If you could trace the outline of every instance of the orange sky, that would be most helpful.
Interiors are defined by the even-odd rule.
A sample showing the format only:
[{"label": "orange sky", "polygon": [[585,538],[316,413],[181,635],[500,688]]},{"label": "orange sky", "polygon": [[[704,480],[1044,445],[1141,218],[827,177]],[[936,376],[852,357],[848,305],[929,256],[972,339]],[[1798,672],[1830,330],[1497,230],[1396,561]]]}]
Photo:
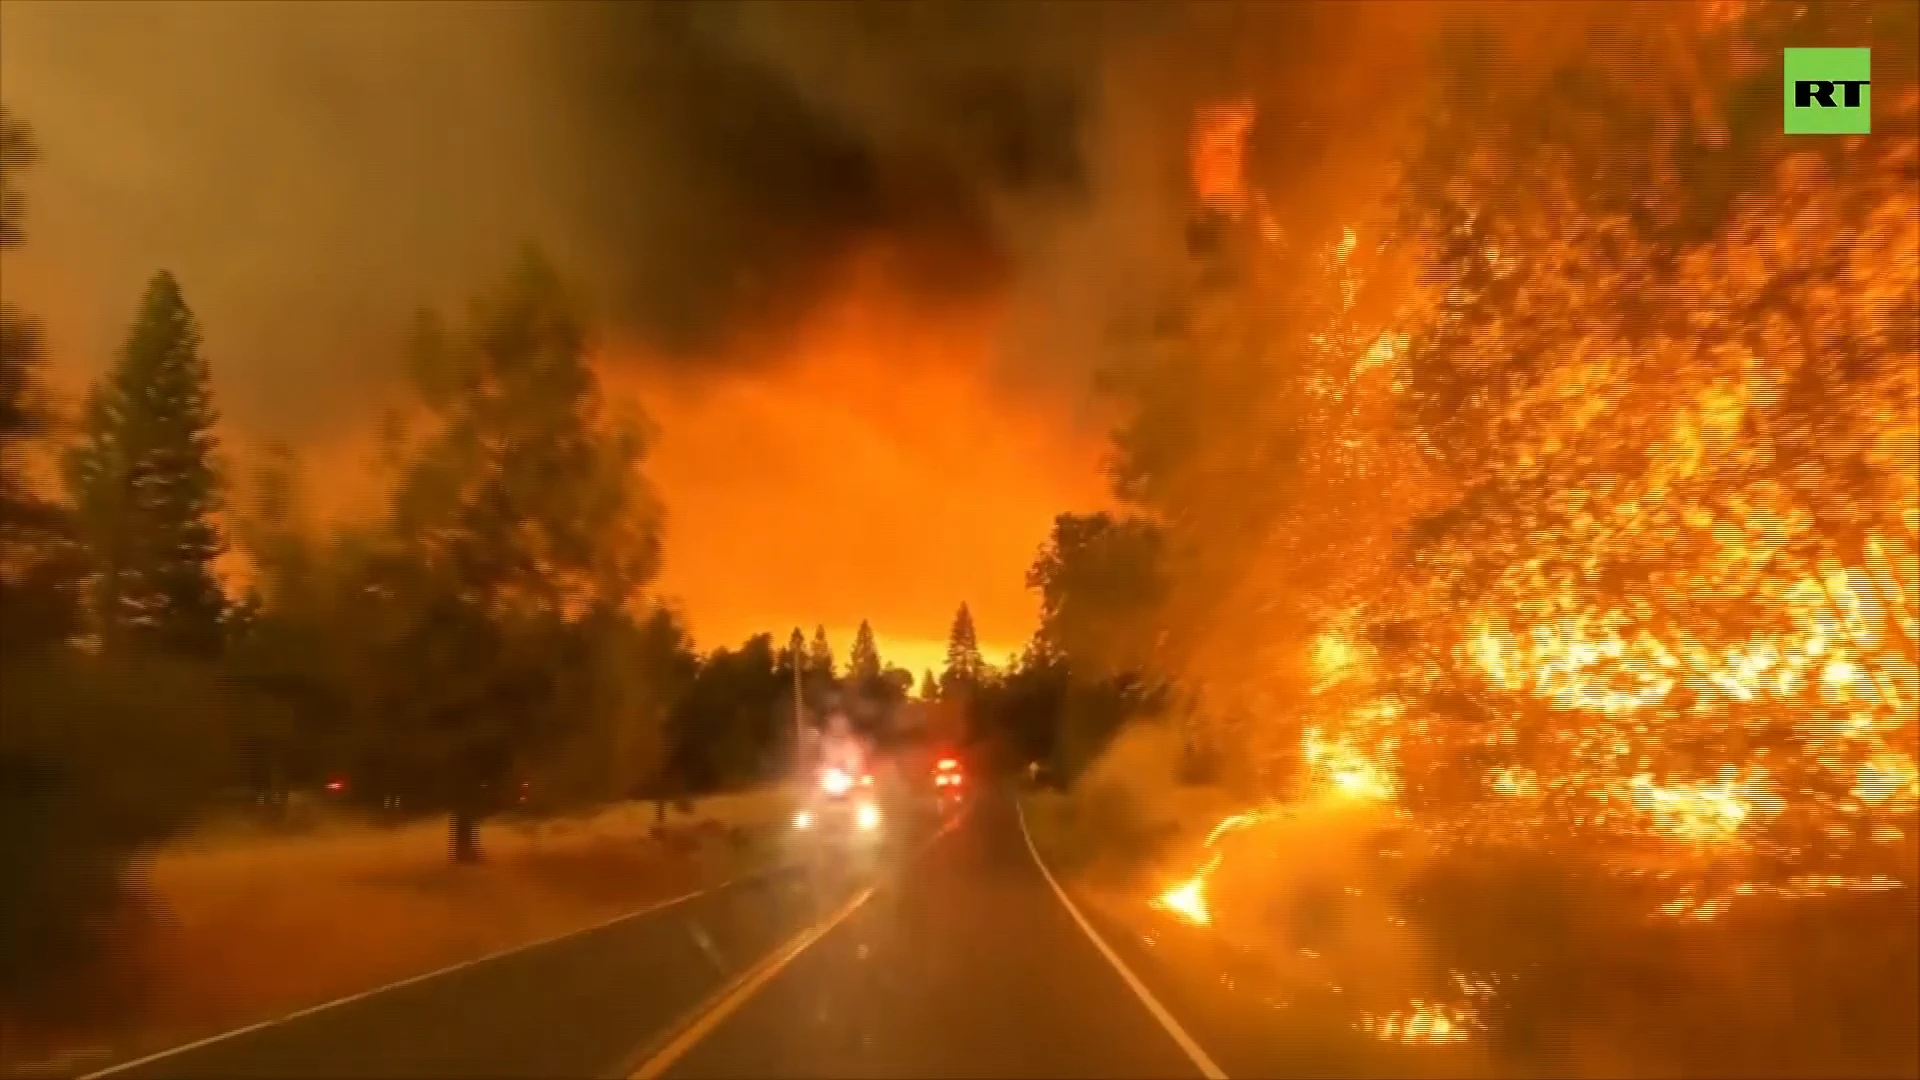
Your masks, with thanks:
[{"label": "orange sky", "polygon": [[[884,659],[916,671],[941,666],[951,617],[962,601],[973,611],[984,654],[995,664],[1021,648],[1035,625],[1038,604],[1023,579],[1056,514],[1104,505],[1103,433],[1085,420],[1085,402],[1058,380],[997,378],[1010,364],[1004,327],[991,312],[913,312],[860,289],[822,313],[784,356],[679,378],[614,354],[605,366],[611,394],[640,402],[657,431],[643,468],[667,507],[666,565],[656,590],[685,611],[702,648],[736,643],[755,633],[824,626],[843,660],[860,620],[872,620]],[[321,520],[366,510],[374,448],[371,421],[393,390],[363,400],[366,422],[295,442],[305,464],[309,498]],[[94,324],[52,294],[58,274],[38,279],[32,307],[59,331],[50,375],[70,408],[113,349],[104,332],[76,343],[72,328]],[[222,439],[242,501],[259,444],[291,433],[249,425],[244,409],[229,411]],[[207,343],[219,398],[270,375],[232,367],[224,335],[210,324]]]},{"label": "orange sky", "polygon": [[[610,290],[604,254],[575,233],[603,223],[573,206],[575,157],[552,150],[564,112],[512,24],[485,21],[486,38],[440,49],[431,4],[406,17],[288,18],[232,4],[191,11],[155,5],[8,5],[8,106],[33,121],[42,157],[26,174],[29,243],[7,255],[6,297],[45,321],[52,381],[70,412],[119,349],[149,275],[162,266],[176,273],[202,325],[236,497],[244,505],[257,447],[282,439],[300,452],[317,518],[367,509],[375,422],[400,396],[397,353],[415,303],[452,313],[512,257],[511,237],[549,237],[559,265]],[[823,623],[843,658],[861,619],[873,621],[885,658],[916,670],[939,665],[954,609],[968,602],[989,660],[999,663],[1031,635],[1037,608],[1023,578],[1056,513],[1101,506],[1103,433],[1087,421],[1086,342],[1059,328],[1096,325],[1090,302],[1102,273],[1127,262],[1096,243],[1048,262],[1023,249],[1009,260],[1028,275],[1004,285],[1023,315],[1012,327],[990,308],[912,308],[886,288],[885,259],[868,260],[797,342],[750,364],[645,363],[612,349],[605,368],[616,392],[642,401],[660,433],[645,468],[668,510],[666,564],[658,592],[679,602],[704,648]],[[1053,250],[1053,232],[1010,228],[1025,243]],[[366,113],[339,112],[342,86]]]},{"label": "orange sky", "polygon": [[661,592],[683,604],[703,645],[735,642],[755,632],[824,625],[843,659],[860,619],[871,619],[885,660],[916,670],[941,665],[948,626],[959,603],[969,603],[986,657],[996,663],[1023,644],[1035,625],[1037,602],[1023,575],[1057,514],[1102,503],[1101,434],[1073,423],[1071,403],[1000,389],[990,375],[998,363],[999,325],[989,315],[912,313],[862,295],[828,309],[780,363],[692,381],[615,375],[615,390],[638,394],[659,428],[659,442],[646,467],[668,507],[668,548]]}]

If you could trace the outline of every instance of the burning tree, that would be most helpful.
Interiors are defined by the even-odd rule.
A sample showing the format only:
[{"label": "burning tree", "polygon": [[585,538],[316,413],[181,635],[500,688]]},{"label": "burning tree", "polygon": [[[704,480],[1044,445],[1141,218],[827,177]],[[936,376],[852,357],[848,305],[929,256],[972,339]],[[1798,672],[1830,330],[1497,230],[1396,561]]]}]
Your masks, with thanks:
[{"label": "burning tree", "polygon": [[[1452,149],[1445,176],[1412,171],[1403,233],[1426,273],[1404,361],[1403,425],[1447,491],[1446,504],[1411,521],[1398,595],[1374,610],[1373,627],[1409,629],[1422,663],[1397,653],[1389,678],[1400,700],[1419,700],[1424,716],[1405,728],[1408,793],[1446,811],[1498,808],[1466,819],[1483,829],[1582,833],[1617,840],[1651,835],[1736,848],[1783,871],[1910,862],[1914,798],[1916,549],[1920,494],[1915,482],[1918,270],[1912,90],[1886,118],[1903,129],[1827,161],[1741,127],[1741,92],[1761,75],[1737,60],[1768,28],[1758,12],[1691,37],[1702,73],[1670,99],[1692,102],[1691,136],[1656,145],[1639,175],[1610,176],[1585,167],[1607,148],[1571,137],[1522,149],[1520,127]],[[1626,128],[1659,110],[1601,71],[1599,112]],[[1730,160],[1754,167],[1755,189],[1707,206],[1704,178]],[[1550,91],[1505,115],[1567,110]]]},{"label": "burning tree", "polygon": [[[1118,492],[1164,529],[1167,585],[1155,662],[1199,701],[1198,722],[1277,776],[1293,769],[1356,794],[1397,799],[1443,836],[1537,842],[1578,838],[1602,850],[1684,851],[1784,888],[1849,876],[1883,884],[1911,873],[1914,850],[1920,456],[1920,233],[1916,233],[1913,51],[1883,8],[1842,8],[1792,33],[1872,41],[1884,94],[1874,137],[1804,149],[1778,136],[1776,55],[1791,20],[1773,5],[1671,5],[1595,28],[1605,44],[1528,81],[1449,81],[1390,201],[1322,249],[1296,248],[1241,219],[1261,202],[1219,179],[1220,139],[1204,140],[1207,214],[1226,219],[1152,347],[1108,374],[1133,414],[1118,436]],[[1488,38],[1456,43],[1478,72],[1501,68]]]}]

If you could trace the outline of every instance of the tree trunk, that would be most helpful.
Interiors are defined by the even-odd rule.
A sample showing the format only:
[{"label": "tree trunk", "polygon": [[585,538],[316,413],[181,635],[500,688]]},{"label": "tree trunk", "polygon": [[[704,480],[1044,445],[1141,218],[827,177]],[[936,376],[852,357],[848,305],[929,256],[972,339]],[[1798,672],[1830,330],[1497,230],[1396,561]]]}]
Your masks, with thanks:
[{"label": "tree trunk", "polygon": [[453,810],[450,816],[450,844],[452,861],[456,864],[473,864],[481,861],[481,853],[478,840],[479,815],[468,805],[463,805]]}]

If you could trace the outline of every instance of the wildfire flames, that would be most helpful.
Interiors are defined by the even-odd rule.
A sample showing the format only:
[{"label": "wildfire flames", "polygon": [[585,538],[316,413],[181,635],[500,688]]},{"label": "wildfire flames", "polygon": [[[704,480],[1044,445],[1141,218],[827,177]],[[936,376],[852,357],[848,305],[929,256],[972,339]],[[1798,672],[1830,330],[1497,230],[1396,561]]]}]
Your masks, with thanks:
[{"label": "wildfire flames", "polygon": [[1203,107],[1194,128],[1192,155],[1192,178],[1195,194],[1200,205],[1236,219],[1245,214],[1251,202],[1246,177],[1247,140],[1257,116],[1252,101],[1242,100]]},{"label": "wildfire flames", "polygon": [[1219,863],[1209,863],[1207,868],[1180,884],[1166,890],[1156,899],[1156,906],[1173,913],[1193,925],[1204,926],[1212,922],[1205,896],[1206,875]]},{"label": "wildfire flames", "polygon": [[1356,1027],[1382,1040],[1410,1044],[1439,1045],[1466,1041],[1469,1031],[1480,1026],[1479,1018],[1470,1007],[1416,1001],[1411,1002],[1407,1010],[1396,1010],[1380,1017],[1364,1012]]},{"label": "wildfire flames", "polygon": [[[1301,589],[1299,564],[1328,567],[1316,593],[1319,630],[1304,656],[1313,677],[1299,714],[1298,760],[1316,787],[1345,797],[1405,805],[1434,836],[1537,844],[1579,837],[1622,866],[1657,861],[1679,895],[1659,913],[1709,919],[1739,898],[1909,888],[1920,792],[1920,372],[1911,325],[1920,284],[1920,206],[1911,187],[1915,141],[1891,137],[1844,187],[1811,159],[1787,158],[1766,201],[1733,213],[1717,234],[1664,263],[1616,222],[1589,221],[1556,176],[1537,177],[1537,211],[1510,211],[1506,239],[1474,255],[1476,275],[1421,285],[1410,301],[1367,308],[1357,300],[1368,280],[1423,252],[1382,253],[1373,226],[1355,226],[1323,255],[1330,305],[1296,376],[1280,384],[1302,417],[1302,477],[1287,480],[1301,507],[1280,516],[1273,542],[1245,564],[1239,600]],[[1205,108],[1196,120],[1192,171],[1198,203],[1239,219],[1253,203],[1243,172],[1252,105]],[[1364,1022],[1367,1030],[1393,1041],[1457,1041],[1475,1022],[1471,1008],[1420,1003]],[[1206,884],[1222,862],[1216,839],[1263,813],[1229,816],[1207,839],[1202,869],[1157,896],[1154,905],[1198,926],[1212,923]],[[1491,280],[1553,318],[1455,334]],[[1634,267],[1668,265],[1672,330],[1627,331],[1625,315],[1647,292]],[[1454,184],[1459,235],[1483,213],[1467,176]],[[1689,883],[1732,865],[1751,879],[1715,890]],[[1777,308],[1787,272],[1814,282]],[[1279,716],[1237,730],[1286,732]],[[1458,355],[1436,362],[1437,339]]]},{"label": "wildfire flames", "polygon": [[1208,926],[1212,920],[1206,897],[1206,887],[1209,876],[1221,865],[1223,855],[1214,849],[1223,835],[1258,823],[1275,811],[1248,811],[1228,816],[1214,826],[1203,842],[1203,848],[1213,852],[1202,867],[1188,879],[1167,889],[1152,902],[1155,907],[1169,912],[1189,923],[1198,926]]},{"label": "wildfire flames", "polygon": [[1250,216],[1263,239],[1273,243],[1281,240],[1281,232],[1263,192],[1249,184],[1247,162],[1248,142],[1258,116],[1255,105],[1249,99],[1202,107],[1195,124],[1191,154],[1191,172],[1194,194],[1200,207],[1220,214],[1234,222]]}]

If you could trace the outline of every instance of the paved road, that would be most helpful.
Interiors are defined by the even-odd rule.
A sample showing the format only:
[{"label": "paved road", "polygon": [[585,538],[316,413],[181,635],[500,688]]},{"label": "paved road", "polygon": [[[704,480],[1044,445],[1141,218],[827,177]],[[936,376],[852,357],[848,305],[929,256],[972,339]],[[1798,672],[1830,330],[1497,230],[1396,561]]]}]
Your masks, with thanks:
[{"label": "paved road", "polygon": [[989,799],[937,840],[931,824],[896,827],[895,850],[863,869],[833,876],[790,870],[723,887],[651,913],[111,1072],[117,1078],[270,1078],[623,1077],[642,1067],[677,1077],[1175,1077],[1196,1075],[1196,1068],[1062,906],[1029,854],[1011,803]]},{"label": "paved road", "polygon": [[989,799],[966,822],[799,956],[673,1064],[668,1077],[969,1077],[1169,1078],[1199,1075],[1196,1068],[1062,906],[1030,854],[1010,803]]},{"label": "paved road", "polygon": [[[639,1046],[682,1019],[736,976],[823,915],[864,880],[858,875],[828,877],[792,867],[733,882],[623,921],[379,992],[127,1067],[106,1070],[112,1080],[283,1078],[447,1080],[451,1078],[561,1078],[621,1075]],[[915,822],[900,830],[902,847],[924,840],[932,824]]]}]

